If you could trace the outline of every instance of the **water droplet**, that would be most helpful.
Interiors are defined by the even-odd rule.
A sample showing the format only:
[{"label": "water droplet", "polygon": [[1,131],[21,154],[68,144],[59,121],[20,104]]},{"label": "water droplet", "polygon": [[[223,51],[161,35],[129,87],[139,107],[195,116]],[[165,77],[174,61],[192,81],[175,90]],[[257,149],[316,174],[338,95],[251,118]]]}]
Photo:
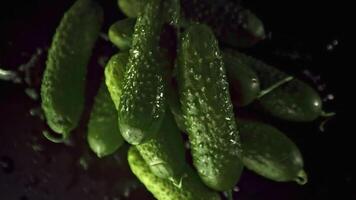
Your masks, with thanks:
[{"label": "water droplet", "polygon": [[236,185],[233,189],[234,192],[239,192],[240,190],[241,189],[237,186]]},{"label": "water droplet", "polygon": [[6,156],[2,156],[0,159],[0,166],[4,173],[9,174],[13,172],[15,168],[14,167],[14,163],[12,159],[10,157]]}]

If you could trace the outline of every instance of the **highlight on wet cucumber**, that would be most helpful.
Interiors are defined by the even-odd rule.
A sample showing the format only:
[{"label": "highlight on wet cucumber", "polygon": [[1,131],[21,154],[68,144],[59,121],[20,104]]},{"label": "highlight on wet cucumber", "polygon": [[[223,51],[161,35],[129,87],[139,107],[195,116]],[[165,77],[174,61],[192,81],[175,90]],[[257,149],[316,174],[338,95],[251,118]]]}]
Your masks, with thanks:
[{"label": "highlight on wet cucumber", "polygon": [[129,50],[132,44],[132,36],[134,31],[134,27],[136,22],[136,18],[125,18],[127,19],[120,20],[111,25],[108,32],[109,40],[120,49],[123,50]]},{"label": "highlight on wet cucumber", "polygon": [[137,150],[133,145],[129,150],[128,155],[128,161],[132,171],[136,176],[145,186],[152,194],[156,199],[161,200],[220,200],[220,197],[218,193],[207,188],[201,181],[194,170],[187,165],[185,167],[186,176],[182,178],[180,187],[178,187],[168,180],[160,178],[154,175]]},{"label": "highlight on wet cucumber", "polygon": [[258,104],[262,110],[271,115],[278,118],[291,121],[303,122],[312,121],[325,114],[322,110],[322,102],[320,97],[317,92],[310,86],[304,82],[285,73],[252,57],[246,55],[232,50],[226,50],[225,52],[235,57],[255,71],[259,79],[261,87],[261,93],[258,98]]},{"label": "highlight on wet cucumber", "polygon": [[84,107],[84,96],[86,69],[93,48],[102,24],[103,12],[100,6],[92,0],[77,0],[69,10],[64,15],[59,25],[56,30],[51,46],[49,50],[41,87],[42,108],[44,112],[47,123],[52,130],[60,135],[56,136],[45,134],[48,139],[54,142],[61,142],[67,138],[72,130],[77,127]]},{"label": "highlight on wet cucumber", "polygon": [[137,20],[133,37],[133,41],[127,66],[127,70],[125,74],[121,98],[119,108],[119,125],[121,133],[127,142],[136,145],[142,143],[156,133],[159,129],[165,113],[166,102],[165,91],[163,76],[163,69],[159,60],[159,36],[163,23],[161,20],[162,12],[162,2],[159,0],[152,0],[147,3],[144,12],[140,14]]},{"label": "highlight on wet cucumber", "polygon": [[193,24],[182,34],[181,47],[178,57],[178,85],[182,110],[188,133],[194,165],[204,183],[215,190],[223,191],[231,189],[238,181],[243,167],[241,159],[242,152],[239,135],[234,117],[233,108],[230,98],[229,89],[222,56],[214,35],[208,26],[199,24]]},{"label": "highlight on wet cucumber", "polygon": [[244,152],[243,157],[243,162],[246,167],[260,175],[272,180],[280,182],[294,181],[302,185],[306,184],[308,180],[307,175],[303,168],[303,159],[300,151],[296,145],[286,136],[282,132],[270,125],[260,122],[243,120],[239,119],[238,123]]},{"label": "highlight on wet cucumber", "polygon": [[117,114],[115,107],[108,90],[104,82],[102,82],[94,103],[91,113],[90,118],[88,125],[88,132],[87,139],[89,146],[94,153],[99,157],[103,157],[111,154],[115,152],[124,142],[118,127]]}]

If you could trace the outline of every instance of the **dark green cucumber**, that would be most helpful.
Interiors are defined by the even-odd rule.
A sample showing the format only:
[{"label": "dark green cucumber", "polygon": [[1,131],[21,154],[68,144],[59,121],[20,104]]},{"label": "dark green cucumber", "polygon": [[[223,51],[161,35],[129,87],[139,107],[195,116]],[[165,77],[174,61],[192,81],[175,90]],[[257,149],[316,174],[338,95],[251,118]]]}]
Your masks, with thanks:
[{"label": "dark green cucumber", "polygon": [[136,22],[136,19],[132,18],[128,18],[126,19],[120,20],[111,25],[108,32],[109,40],[120,49],[123,50],[129,50],[132,44],[132,36],[134,31],[134,27]]},{"label": "dark green cucumber", "polygon": [[129,55],[129,53],[127,52],[120,52],[120,53],[113,55],[108,62],[105,68],[105,81],[110,94],[113,101],[117,110],[119,109],[120,100],[122,91],[123,84],[125,72],[126,72],[126,67]]},{"label": "dark green cucumber", "polygon": [[160,130],[158,132],[154,137],[139,145],[136,145],[137,150],[139,151],[143,158],[149,166],[153,174],[161,178],[170,179],[176,182],[182,178],[184,170],[185,162],[185,152],[184,143],[179,131],[174,121],[174,119],[170,111],[167,111]]},{"label": "dark green cucumber", "polygon": [[120,130],[125,140],[130,143],[136,145],[143,142],[158,131],[165,113],[166,102],[165,91],[163,76],[163,68],[160,62],[159,45],[159,37],[162,26],[161,16],[162,12],[161,0],[152,0],[147,2],[145,10],[138,18],[135,27],[133,38],[133,42],[127,66],[127,70],[125,74],[119,108],[119,124]]},{"label": "dark green cucumber", "polygon": [[240,5],[240,1],[220,0],[219,1],[213,0],[181,0],[183,14],[186,20],[196,22],[207,24],[212,29],[219,40],[226,45],[241,48],[251,47],[265,38],[264,26],[261,20],[254,14],[250,11],[245,9]]},{"label": "dark green cucumber", "polygon": [[229,82],[230,90],[231,97],[234,104],[238,106],[245,106],[251,103],[257,98],[260,93],[260,88],[258,78],[255,72],[246,64],[236,57],[230,54],[224,53],[223,56]]},{"label": "dark green cucumber", "polygon": [[133,18],[138,17],[139,15],[144,9],[147,1],[145,0],[118,0],[118,5],[121,11],[127,16]]},{"label": "dark green cucumber", "polygon": [[224,191],[232,188],[238,181],[243,167],[241,159],[241,145],[233,111],[233,107],[230,98],[229,89],[222,56],[214,35],[208,26],[196,24],[189,27],[183,34],[178,59],[178,85],[182,110],[189,137],[194,166],[205,184],[212,188],[220,191]]},{"label": "dark green cucumber", "polygon": [[244,153],[243,162],[246,167],[260,175],[272,180],[281,182],[290,181],[295,181],[299,184],[303,184],[307,183],[307,176],[303,168],[303,158],[297,146],[286,136],[282,132],[270,125],[259,122],[240,120],[238,121]]},{"label": "dark green cucumber", "polygon": [[[275,117],[282,119],[291,121],[304,122],[314,120],[323,114],[321,98],[315,90],[307,84],[296,78],[287,79],[291,77],[283,72],[254,58],[235,51],[229,51],[235,56],[244,63],[252,68],[256,73],[260,81],[262,91],[258,101],[258,103],[265,112]],[[278,87],[274,87],[277,83]],[[279,85],[278,83],[284,83]]]},{"label": "dark green cucumber", "polygon": [[180,187],[178,187],[168,180],[160,178],[154,175],[151,171],[149,167],[145,162],[135,147],[131,147],[128,153],[128,161],[132,171],[136,176],[145,186],[153,195],[156,199],[161,200],[219,200],[220,198],[219,194],[211,190],[204,185],[196,174],[193,169],[186,165],[186,175],[181,181]]},{"label": "dark green cucumber", "polygon": [[68,137],[69,133],[78,125],[84,106],[84,94],[85,86],[86,68],[90,58],[92,49],[98,36],[102,21],[102,9],[94,2],[90,0],[77,0],[74,4],[64,15],[55,33],[51,46],[49,50],[41,88],[42,107],[48,124],[50,128],[61,135],[61,139],[48,135],[47,138],[55,142],[59,142]]},{"label": "dark green cucumber", "polygon": [[122,145],[124,141],[118,128],[117,113],[115,106],[112,100],[108,90],[104,82],[103,82],[100,87],[93,106],[88,126],[88,131],[87,140],[92,151],[95,152],[98,157],[103,157],[109,155],[113,153]]}]

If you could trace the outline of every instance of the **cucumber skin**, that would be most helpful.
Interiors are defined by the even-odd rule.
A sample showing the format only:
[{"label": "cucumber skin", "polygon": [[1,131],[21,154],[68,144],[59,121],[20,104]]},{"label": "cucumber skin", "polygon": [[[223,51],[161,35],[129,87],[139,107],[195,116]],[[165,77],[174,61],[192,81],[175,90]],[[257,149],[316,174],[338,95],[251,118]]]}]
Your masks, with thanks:
[{"label": "cucumber skin", "polygon": [[88,132],[87,139],[89,146],[94,153],[100,158],[111,154],[115,152],[124,142],[118,127],[117,114],[115,107],[108,90],[104,82],[101,85],[97,95],[95,98],[95,102],[92,109],[88,126]]},{"label": "cucumber skin", "polygon": [[131,48],[132,42],[132,37],[134,30],[135,22],[136,24],[136,19],[132,18],[128,18],[126,19],[120,20],[111,25],[108,32],[109,40],[116,46],[120,49],[123,50],[127,50]]},{"label": "cucumber skin", "polygon": [[307,181],[307,176],[303,169],[303,158],[297,146],[286,136],[280,131],[272,126],[260,122],[248,121],[239,119],[239,128],[244,151],[243,162],[246,167],[260,175],[272,180],[280,182],[292,181],[296,181],[300,184],[305,184]]},{"label": "cucumber skin", "polygon": [[149,166],[153,174],[161,178],[169,179],[178,180],[182,177],[185,164],[185,151],[183,139],[182,137],[171,113],[167,109],[167,112],[163,121],[160,129],[155,136],[143,143],[135,146],[140,153],[143,158]]},{"label": "cucumber skin", "polygon": [[88,0],[78,0],[64,15],[56,31],[49,51],[41,87],[42,107],[48,124],[52,130],[63,135],[64,139],[68,136],[70,131],[74,129],[78,124],[84,107],[84,97],[86,70],[87,65],[89,61],[92,49],[99,34],[100,28],[102,23],[103,13],[102,9],[95,3]]},{"label": "cucumber skin", "polygon": [[120,100],[122,92],[123,83],[124,77],[126,71],[126,67],[129,55],[129,53],[125,51],[123,51],[119,53],[112,56],[108,62],[105,68],[105,82],[108,89],[110,93],[112,99],[115,105],[116,110],[120,109],[119,108]]},{"label": "cucumber skin", "polygon": [[129,150],[128,155],[128,161],[132,171],[136,176],[145,186],[153,195],[156,199],[161,200],[220,200],[220,197],[218,193],[211,190],[204,185],[196,174],[194,170],[187,166],[185,172],[186,170],[186,176],[182,180],[182,184],[180,188],[174,185],[171,181],[164,179],[159,178],[152,173],[149,167],[145,162],[135,147],[132,146]]},{"label": "cucumber skin", "polygon": [[191,25],[183,35],[178,61],[178,84],[183,116],[185,121],[191,146],[191,151],[193,158],[193,163],[204,183],[215,190],[224,191],[232,188],[238,181],[243,168],[241,159],[242,151],[239,136],[234,117],[233,108],[230,98],[229,90],[222,57],[216,40],[209,27],[202,25]]},{"label": "cucumber skin", "polygon": [[166,102],[164,81],[163,76],[163,68],[160,62],[159,47],[159,37],[162,27],[162,23],[160,19],[162,4],[160,0],[153,0],[147,3],[145,11],[138,18],[135,27],[132,46],[127,66],[127,71],[125,74],[121,98],[119,108],[119,124],[120,130],[124,138],[128,143],[136,145],[142,143],[156,133],[159,129],[165,113]]}]

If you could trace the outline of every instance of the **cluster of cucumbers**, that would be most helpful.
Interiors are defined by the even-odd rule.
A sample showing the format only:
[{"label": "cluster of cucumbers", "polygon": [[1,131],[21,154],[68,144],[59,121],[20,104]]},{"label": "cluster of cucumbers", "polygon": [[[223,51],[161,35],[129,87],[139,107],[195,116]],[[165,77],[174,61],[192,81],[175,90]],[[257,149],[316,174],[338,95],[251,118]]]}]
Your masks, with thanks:
[{"label": "cluster of cucumbers", "polygon": [[[266,178],[280,182],[295,181],[299,184],[306,184],[307,175],[303,168],[303,158],[298,148],[288,137],[275,127],[257,120],[246,119],[239,115],[239,107],[247,107],[252,104],[266,114],[282,120],[298,122],[307,122],[312,121],[325,114],[322,110],[322,102],[317,92],[306,83],[263,62],[238,51],[239,47],[249,47],[264,37],[263,23],[251,11],[241,8],[235,9],[231,1],[223,1],[197,0],[193,1],[165,0],[118,0],[118,6],[128,17],[113,24],[108,31],[109,40],[120,50],[107,61],[103,80],[94,102],[87,128],[87,138],[89,146],[98,157],[108,156],[117,151],[124,142],[132,144],[128,154],[128,161],[132,171],[151,193],[159,200],[176,200],[221,199],[219,192],[230,191],[238,182],[244,167]],[[41,88],[42,106],[47,123],[56,134],[44,134],[50,141],[61,143],[70,137],[70,132],[78,126],[84,107],[85,97],[86,68],[103,22],[103,10],[95,0],[77,0],[64,15],[56,31],[49,51]],[[167,27],[174,30],[174,34],[168,39],[162,39]],[[188,162],[185,155],[188,149],[192,157],[192,163]],[[174,41],[173,49],[164,44]],[[182,133],[188,134],[185,142]],[[226,11],[221,14],[221,7]]]}]

